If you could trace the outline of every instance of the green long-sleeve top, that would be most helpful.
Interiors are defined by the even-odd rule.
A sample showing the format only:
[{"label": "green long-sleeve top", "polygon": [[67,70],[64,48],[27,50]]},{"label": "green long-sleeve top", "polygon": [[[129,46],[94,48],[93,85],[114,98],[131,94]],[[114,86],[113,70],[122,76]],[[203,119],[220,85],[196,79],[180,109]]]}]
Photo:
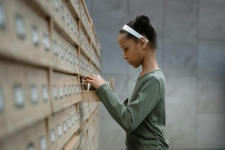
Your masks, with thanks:
[{"label": "green long-sleeve top", "polygon": [[165,78],[162,71],[159,68],[142,76],[137,79],[128,97],[124,102],[120,101],[116,93],[106,84],[101,85],[96,91],[96,93],[110,114],[114,119],[126,132],[126,142],[127,150],[169,150],[169,143],[163,135],[165,128],[166,119],[165,114]]}]

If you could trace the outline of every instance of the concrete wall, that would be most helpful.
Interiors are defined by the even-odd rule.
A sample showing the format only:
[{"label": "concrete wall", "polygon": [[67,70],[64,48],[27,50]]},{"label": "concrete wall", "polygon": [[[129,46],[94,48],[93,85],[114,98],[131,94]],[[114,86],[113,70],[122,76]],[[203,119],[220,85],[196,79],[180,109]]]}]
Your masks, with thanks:
[{"label": "concrete wall", "polygon": [[[112,76],[115,80],[116,92],[123,102],[128,94],[131,87],[142,68],[134,69],[121,57],[124,55],[117,42],[118,32],[122,27],[126,23],[139,14],[145,14],[149,16],[153,26],[157,30],[158,38],[158,43],[157,57],[160,67],[163,71],[167,80],[166,108],[167,116],[167,123],[165,135],[170,142],[171,149],[225,149],[225,0],[137,0],[113,0],[109,1],[101,0],[85,0],[96,29],[99,38],[102,45],[102,76],[108,81]],[[121,127],[114,121],[102,104],[101,111],[100,150],[125,150],[125,133]]]}]

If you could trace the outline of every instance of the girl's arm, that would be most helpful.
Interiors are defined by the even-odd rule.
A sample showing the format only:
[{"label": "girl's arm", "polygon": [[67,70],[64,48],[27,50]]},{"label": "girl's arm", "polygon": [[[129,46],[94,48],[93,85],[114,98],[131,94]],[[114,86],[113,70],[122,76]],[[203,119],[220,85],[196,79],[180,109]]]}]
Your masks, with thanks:
[{"label": "girl's arm", "polygon": [[144,81],[139,93],[137,99],[133,101],[126,106],[122,101],[120,101],[116,93],[106,84],[101,85],[98,89],[97,87],[96,93],[99,97],[106,108],[110,114],[119,125],[127,132],[132,132],[147,116],[153,109],[156,105],[158,102],[157,98],[160,94],[160,85],[158,79],[154,77],[150,77]]}]

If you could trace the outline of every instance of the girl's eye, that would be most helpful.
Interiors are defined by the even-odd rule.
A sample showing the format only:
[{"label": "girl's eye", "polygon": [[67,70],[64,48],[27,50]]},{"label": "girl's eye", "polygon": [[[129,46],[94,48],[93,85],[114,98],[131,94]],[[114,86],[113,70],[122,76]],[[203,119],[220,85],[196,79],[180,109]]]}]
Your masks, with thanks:
[{"label": "girl's eye", "polygon": [[125,48],[124,51],[127,51],[128,49],[129,48]]}]

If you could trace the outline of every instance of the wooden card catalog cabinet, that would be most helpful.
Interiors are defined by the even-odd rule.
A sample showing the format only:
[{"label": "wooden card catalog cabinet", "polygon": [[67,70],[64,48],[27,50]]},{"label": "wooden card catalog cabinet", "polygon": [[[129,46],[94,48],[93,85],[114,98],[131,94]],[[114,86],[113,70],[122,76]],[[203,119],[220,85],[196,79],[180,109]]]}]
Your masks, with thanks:
[{"label": "wooden card catalog cabinet", "polygon": [[[101,60],[100,48],[100,44],[91,19],[87,10],[84,0],[0,0],[0,102],[0,150],[98,150],[99,115],[99,99],[93,88],[88,89],[86,84],[82,84],[81,80],[92,73],[96,74],[100,74],[101,68],[100,64]],[[110,81],[108,84],[113,88],[110,83],[114,83]]]}]

